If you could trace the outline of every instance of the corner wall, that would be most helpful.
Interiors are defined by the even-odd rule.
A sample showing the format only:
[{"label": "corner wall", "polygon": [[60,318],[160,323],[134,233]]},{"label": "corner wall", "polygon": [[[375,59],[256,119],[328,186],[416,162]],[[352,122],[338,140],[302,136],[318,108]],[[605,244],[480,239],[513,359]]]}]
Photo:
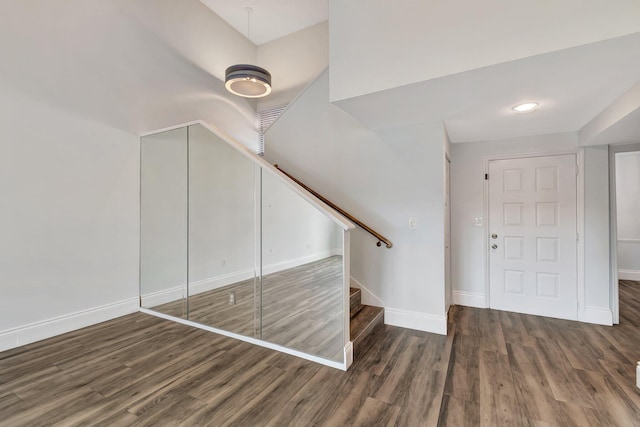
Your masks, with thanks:
[{"label": "corner wall", "polygon": [[[484,188],[485,158],[489,155],[562,152],[579,150],[577,133],[563,133],[505,140],[452,144],[451,184],[452,200],[452,275],[454,303],[485,308],[485,239],[487,218],[483,218],[483,226],[473,226],[474,217],[484,217]],[[588,308],[585,320],[610,324],[611,318],[609,295],[609,265],[608,168],[607,147],[584,147],[585,207],[585,304]]]},{"label": "corner wall", "polygon": [[[354,230],[351,239],[351,275],[363,289],[366,303],[376,302],[385,307],[385,323],[446,334],[446,315],[444,307],[444,217],[443,166],[445,135],[442,123],[411,126],[376,132],[369,130],[343,111],[329,102],[329,74],[325,71],[283,114],[266,134],[265,159],[271,163],[277,163],[285,170],[390,239],[394,245],[392,249],[376,247],[376,239],[359,229]],[[416,227],[413,231],[408,227],[409,218],[415,219]]]},{"label": "corner wall", "polygon": [[14,347],[138,310],[139,185],[139,140],[137,136],[84,119],[26,97],[0,82],[3,95],[0,99],[0,192],[2,196],[0,254],[0,350]]},{"label": "corner wall", "polygon": [[616,153],[615,166],[616,177],[617,231],[617,265],[619,278],[629,280],[640,280],[640,222],[637,217],[640,210],[640,151]]}]

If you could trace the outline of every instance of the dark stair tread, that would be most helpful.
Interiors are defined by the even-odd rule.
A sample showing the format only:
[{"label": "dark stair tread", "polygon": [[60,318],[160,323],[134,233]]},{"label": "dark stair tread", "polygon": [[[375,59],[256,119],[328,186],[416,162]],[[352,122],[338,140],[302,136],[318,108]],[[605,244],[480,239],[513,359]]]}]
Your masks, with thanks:
[{"label": "dark stair tread", "polygon": [[362,309],[361,300],[361,293],[360,289],[354,288],[350,288],[350,318],[352,319]]},{"label": "dark stair tread", "polygon": [[383,324],[383,317],[384,309],[385,308],[365,305],[361,305],[359,313],[350,320],[350,338],[355,347],[356,343],[361,342],[367,335],[371,333]]}]

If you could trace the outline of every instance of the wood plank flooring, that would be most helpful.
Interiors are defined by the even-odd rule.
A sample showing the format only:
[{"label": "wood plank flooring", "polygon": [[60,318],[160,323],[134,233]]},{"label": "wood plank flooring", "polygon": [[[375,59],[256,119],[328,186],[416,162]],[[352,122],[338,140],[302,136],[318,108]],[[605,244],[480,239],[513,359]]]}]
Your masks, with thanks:
[{"label": "wood plank flooring", "polygon": [[387,326],[366,340],[369,349],[346,373],[225,337],[139,313],[0,353],[0,426],[153,425],[216,426],[522,426],[640,426],[640,391],[635,388],[635,363],[640,357],[640,282],[620,282],[621,324],[613,328],[463,306],[452,308],[448,337]]},{"label": "wood plank flooring", "polygon": [[[343,361],[343,273],[342,256],[333,256],[324,259],[264,276],[262,282],[262,293],[252,279],[191,296],[189,302],[189,312],[187,316],[185,303],[181,300],[150,308],[158,312],[186,319],[209,326],[244,335],[258,338],[334,361]],[[236,297],[236,305],[229,305],[229,295],[232,291]]]}]

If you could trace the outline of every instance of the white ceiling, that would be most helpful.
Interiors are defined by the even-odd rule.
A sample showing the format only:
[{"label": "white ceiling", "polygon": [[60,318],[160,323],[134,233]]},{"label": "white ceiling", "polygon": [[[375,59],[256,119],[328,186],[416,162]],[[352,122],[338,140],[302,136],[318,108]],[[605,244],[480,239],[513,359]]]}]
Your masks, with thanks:
[{"label": "white ceiling", "polygon": [[250,40],[257,46],[301,30],[324,21],[328,20],[328,0],[200,0],[210,9],[242,34],[247,36],[247,14],[246,7],[252,8],[250,23]]},{"label": "white ceiling", "polygon": [[[464,142],[501,139],[553,133],[578,131],[597,115],[637,83],[640,78],[640,33],[531,57],[348,99],[336,103],[373,130],[424,122],[444,121],[452,142]],[[510,107],[525,101],[536,101],[541,104],[538,110],[529,114],[515,114]]]}]

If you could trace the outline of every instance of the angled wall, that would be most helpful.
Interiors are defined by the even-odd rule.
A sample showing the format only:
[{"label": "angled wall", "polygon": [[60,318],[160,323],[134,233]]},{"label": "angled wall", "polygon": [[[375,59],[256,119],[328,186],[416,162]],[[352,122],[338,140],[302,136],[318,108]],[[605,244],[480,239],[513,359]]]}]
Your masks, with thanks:
[{"label": "angled wall", "polygon": [[413,0],[388,1],[382,0],[330,0],[330,34],[331,100],[336,101],[509,61],[630,34],[640,31],[640,3],[634,0],[621,0],[613,3],[596,0],[567,0],[560,2],[515,2],[507,0],[487,0],[480,2],[458,0],[421,2]]},{"label": "angled wall", "polygon": [[[271,163],[277,163],[284,169],[393,241],[393,248],[376,247],[376,239],[360,229],[353,230],[351,241],[351,276],[363,289],[366,303],[376,302],[385,307],[385,323],[440,333],[446,333],[446,319],[444,303],[444,219],[443,164],[445,145],[445,133],[441,123],[419,125],[376,132],[371,131],[329,101],[329,73],[325,72],[289,107],[266,134],[265,159]],[[409,218],[415,219],[416,229],[409,229]]]}]

